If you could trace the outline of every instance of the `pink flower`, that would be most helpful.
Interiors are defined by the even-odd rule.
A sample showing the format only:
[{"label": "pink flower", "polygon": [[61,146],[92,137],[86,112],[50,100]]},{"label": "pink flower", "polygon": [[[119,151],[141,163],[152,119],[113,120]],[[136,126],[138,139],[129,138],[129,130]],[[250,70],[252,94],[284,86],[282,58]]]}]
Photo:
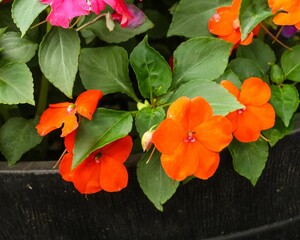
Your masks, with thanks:
[{"label": "pink flower", "polygon": [[86,0],[41,0],[41,3],[45,4],[49,4],[51,7],[51,11],[46,20],[50,22],[51,25],[56,26],[60,26],[64,28],[68,28],[69,26],[70,21],[75,17],[84,15],[88,15],[90,11],[90,7],[87,3]]},{"label": "pink flower", "polygon": [[121,23],[121,26],[124,27],[131,29],[133,29],[141,25],[145,22],[146,18],[146,17],[143,11],[141,10],[133,4],[126,4],[128,10],[131,15],[135,17],[130,18],[127,22],[122,25],[123,17],[124,16],[116,12],[113,13],[112,16],[113,19],[116,20]]}]

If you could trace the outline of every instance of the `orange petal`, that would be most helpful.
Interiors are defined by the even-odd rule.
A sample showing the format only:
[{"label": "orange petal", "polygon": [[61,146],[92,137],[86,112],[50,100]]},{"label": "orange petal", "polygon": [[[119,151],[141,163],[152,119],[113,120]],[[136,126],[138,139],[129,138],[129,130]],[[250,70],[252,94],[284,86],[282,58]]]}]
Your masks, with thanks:
[{"label": "orange petal", "polygon": [[251,113],[257,120],[260,124],[260,128],[261,130],[265,130],[273,127],[275,123],[275,113],[274,109],[272,105],[268,103],[267,103],[262,106],[258,107],[247,106],[247,112]]},{"label": "orange petal", "polygon": [[226,89],[233,95],[238,99],[240,91],[239,90],[233,83],[228,80],[222,80],[220,84]]},{"label": "orange petal", "polygon": [[71,133],[75,130],[77,129],[78,125],[77,119],[75,115],[71,114],[71,115],[66,116],[64,120],[64,125],[62,129],[62,132],[61,137],[64,137]]},{"label": "orange petal", "polygon": [[126,167],[121,163],[109,157],[104,156],[100,158],[101,165],[100,178],[100,184],[102,189],[109,192],[116,192],[121,190],[127,186],[128,180],[128,175]]},{"label": "orange petal", "polygon": [[198,164],[198,168],[194,174],[195,177],[206,180],[214,174],[218,167],[220,159],[219,154],[214,152],[210,151],[204,147],[203,146],[199,146],[198,148],[201,152]]},{"label": "orange petal", "polygon": [[197,170],[198,164],[199,154],[197,150],[197,142],[192,143],[188,143],[182,142],[171,155],[162,154],[161,159],[162,166],[168,176],[173,179],[179,181],[183,180],[187,177],[193,175],[196,170]]},{"label": "orange petal", "polygon": [[217,10],[217,14],[216,12],[210,19],[208,23],[208,28],[211,33],[216,35],[225,36],[230,35],[233,31],[233,22],[235,17],[233,16],[228,7],[225,9],[226,8],[221,8],[225,10]]},{"label": "orange petal", "polygon": [[124,136],[126,137],[117,140],[105,146],[101,149],[101,153],[106,156],[108,156],[116,161],[121,162],[121,163],[125,162],[129,155],[132,149],[133,144],[130,136]]},{"label": "orange petal", "polygon": [[250,142],[257,141],[260,135],[261,128],[261,124],[260,123],[257,119],[255,115],[253,115],[251,111],[247,111],[247,109],[242,112],[243,113],[238,114],[238,124],[236,129],[233,133],[233,134],[236,138],[238,140],[241,142]]},{"label": "orange petal", "polygon": [[234,111],[230,113],[227,115],[226,116],[226,117],[230,122],[232,126],[232,131],[235,131],[236,127],[237,129],[238,121],[238,111],[240,110],[235,110],[237,111]]},{"label": "orange petal", "polygon": [[102,189],[100,185],[100,173],[101,167],[100,162],[96,162],[94,158],[92,157],[93,155],[92,154],[86,159],[78,166],[73,170],[73,183],[75,187],[80,193],[84,194],[88,194],[95,193],[101,190]]},{"label": "orange petal", "polygon": [[233,30],[231,34],[224,36],[218,35],[218,37],[228,42],[230,42],[234,44],[238,44],[240,42],[241,38],[241,34],[239,29],[235,29],[237,30]]},{"label": "orange petal", "polygon": [[160,152],[164,154],[171,155],[184,140],[184,139],[187,135],[187,130],[186,130],[180,125],[172,119],[167,119],[163,120],[155,131],[152,136],[152,141],[155,146]]},{"label": "orange petal", "polygon": [[75,142],[76,131],[73,131],[64,138],[64,144],[67,151],[67,152],[72,153],[73,153],[73,150]]},{"label": "orange petal", "polygon": [[188,128],[188,119],[187,112],[191,101],[190,98],[184,96],[179,98],[171,104],[167,112],[167,119],[172,119],[178,123],[186,128]]},{"label": "orange petal", "polygon": [[223,149],[228,146],[232,139],[232,126],[228,119],[224,117],[220,116],[214,116],[202,123],[194,129],[196,138],[200,143],[208,149],[215,152],[219,152]]},{"label": "orange petal", "polygon": [[81,115],[85,117],[90,120],[92,119],[92,116],[96,109],[98,104],[98,102],[102,97],[103,96],[102,91],[98,90],[87,90],[79,95],[77,98],[75,103],[77,112]]},{"label": "orange petal", "polygon": [[59,171],[63,179],[66,181],[72,182],[73,176],[73,172],[71,170],[73,156],[74,155],[70,153],[66,153],[63,157],[60,163],[59,167]]},{"label": "orange petal", "polygon": [[247,37],[247,38],[240,42],[241,45],[247,45],[251,44],[253,39],[253,34],[254,36],[253,32],[250,32]]},{"label": "orange petal", "polygon": [[232,13],[236,15],[238,18],[239,13],[242,0],[233,0],[231,5],[231,9]]},{"label": "orange petal", "polygon": [[46,109],[42,115],[40,119],[39,123],[36,127],[38,131],[38,132],[41,136],[45,136],[46,135],[50,132],[61,127],[66,118],[69,114],[66,107],[60,108],[53,108],[49,107],[51,108]]},{"label": "orange petal", "polygon": [[240,93],[239,100],[242,104],[247,105],[256,106],[260,106],[268,102],[271,96],[271,92],[270,88],[267,83],[266,83],[262,80],[260,78],[254,77],[250,77],[243,82]]}]

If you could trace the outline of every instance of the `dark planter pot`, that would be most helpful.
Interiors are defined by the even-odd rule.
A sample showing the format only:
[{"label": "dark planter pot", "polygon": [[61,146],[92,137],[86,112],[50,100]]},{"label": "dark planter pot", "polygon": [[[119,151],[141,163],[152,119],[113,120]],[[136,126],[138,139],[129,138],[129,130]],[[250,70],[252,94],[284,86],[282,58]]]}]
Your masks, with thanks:
[{"label": "dark planter pot", "polygon": [[52,169],[54,162],[26,162],[18,164],[13,168],[7,168],[3,161],[0,166],[0,239],[73,239],[201,239],[213,239],[217,240],[238,239],[300,239],[300,131],[296,132],[280,141],[270,152],[270,156],[262,176],[255,187],[251,186],[250,182],[234,172],[231,159],[228,153],[223,153],[220,167],[212,178],[206,181],[194,179],[185,186],[181,186],[173,197],[165,204],[163,213],[159,212],[145,196],[137,183],[134,166],[129,169],[129,183],[127,188],[118,193],[112,193],[100,192],[96,194],[85,196],[78,193],[71,183],[63,181],[57,171]]}]

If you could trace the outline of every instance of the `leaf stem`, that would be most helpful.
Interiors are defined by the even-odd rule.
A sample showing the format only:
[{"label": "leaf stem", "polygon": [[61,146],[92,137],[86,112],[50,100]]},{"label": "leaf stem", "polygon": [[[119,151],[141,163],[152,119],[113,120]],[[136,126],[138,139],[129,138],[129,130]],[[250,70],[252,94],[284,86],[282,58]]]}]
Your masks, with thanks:
[{"label": "leaf stem", "polygon": [[101,14],[99,15],[92,20],[84,24],[76,29],[76,31],[79,31],[88,26],[94,23],[100,19],[100,18],[105,17],[106,14]]},{"label": "leaf stem", "polygon": [[39,94],[38,103],[36,112],[36,116],[40,116],[46,108],[47,104],[48,92],[49,87],[49,83],[45,76],[43,75],[42,74],[41,85],[41,86]]}]

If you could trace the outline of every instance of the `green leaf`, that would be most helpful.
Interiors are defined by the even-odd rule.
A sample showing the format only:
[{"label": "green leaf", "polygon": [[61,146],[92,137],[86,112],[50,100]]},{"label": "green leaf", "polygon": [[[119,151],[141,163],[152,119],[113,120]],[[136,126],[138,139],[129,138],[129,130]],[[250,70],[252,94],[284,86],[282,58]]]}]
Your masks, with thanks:
[{"label": "green leaf", "polygon": [[14,0],[14,2],[12,8],[12,14],[14,21],[17,26],[21,31],[23,37],[33,22],[36,18],[43,10],[47,8],[48,5],[44,4],[41,3],[40,0]]},{"label": "green leaf", "polygon": [[6,32],[7,28],[8,27],[3,27],[5,28],[0,28],[0,37],[2,37],[5,32]]},{"label": "green leaf", "polygon": [[[154,26],[152,22],[147,18],[146,17],[146,21],[143,24],[138,27],[133,29],[127,28],[123,28],[119,25],[121,24],[116,24],[114,30],[110,32],[106,26],[106,24],[105,19],[101,19],[90,25],[90,26],[86,27],[82,30],[80,30],[84,32],[88,31],[88,32],[92,31],[97,37],[106,42],[111,43],[118,43],[126,41],[134,37],[135,36],[145,32],[150,29]],[[90,37],[90,33],[88,36]]]},{"label": "green leaf", "polygon": [[208,30],[208,22],[215,12],[215,9],[221,6],[228,5],[231,1],[213,0],[215,1],[207,0],[181,0],[176,9],[174,13],[173,18],[169,30],[167,34],[168,37],[177,35],[182,36],[189,38],[203,36],[208,36],[211,34]]},{"label": "green leaf", "polygon": [[192,81],[187,83],[180,86],[174,94],[170,97],[169,101],[170,103],[182,96],[186,96],[192,98],[197,96],[201,96],[209,102],[212,107],[213,111],[215,115],[221,115],[225,116],[230,112],[244,107],[240,104],[235,97],[224,88],[218,84],[214,82],[208,81],[201,81],[203,82],[196,81]]},{"label": "green leaf", "polygon": [[271,87],[272,94],[271,97],[270,102],[273,106],[277,115],[281,118],[284,123],[285,126],[288,127],[291,119],[296,111],[299,105],[299,94],[297,88],[293,85],[287,84],[283,84],[279,86],[273,85]]},{"label": "green leaf", "polygon": [[105,94],[119,92],[125,93],[135,99],[136,97],[129,78],[128,65],[129,64],[127,52],[123,48],[116,46],[112,47],[90,48],[81,49],[81,52],[79,62],[79,71],[81,79],[83,84],[86,89],[97,89],[101,90]]},{"label": "green leaf", "polygon": [[253,60],[246,58],[235,58],[228,64],[228,68],[232,70],[239,78],[242,81],[250,77],[256,77],[260,78],[264,80],[266,79],[265,75],[263,71]]},{"label": "green leaf", "polygon": [[40,45],[39,52],[39,63],[42,71],[45,76],[48,80],[68,97],[72,98],[72,92],[75,79],[78,67],[78,58],[80,50],[80,41],[79,37],[77,33],[74,29],[65,29],[58,27],[57,28],[53,28],[50,32],[46,34],[43,40]]},{"label": "green leaf", "polygon": [[174,64],[173,81],[173,85],[177,86],[191,80],[213,80],[219,77],[224,71],[228,63],[228,59],[230,55],[232,45],[229,43],[222,40],[216,38],[206,37],[200,37],[191,39],[183,43],[175,50],[174,55]]},{"label": "green leaf", "polygon": [[100,108],[94,113],[92,121],[86,120],[88,119],[83,119],[78,129],[77,129],[75,145],[74,150],[74,156],[72,166],[74,168],[79,164],[86,158],[94,151],[114,141],[126,136],[131,131],[133,118],[129,112],[112,110]]},{"label": "green leaf", "polygon": [[4,49],[1,53],[2,57],[6,60],[12,62],[16,62],[25,63],[31,60],[31,59],[36,53],[37,47],[38,49],[38,44],[34,43],[30,41],[25,38],[21,38],[19,33],[13,32],[8,32],[4,34],[3,34],[1,38],[0,39],[0,47]]},{"label": "green leaf", "polygon": [[133,50],[130,56],[130,63],[136,75],[140,92],[143,97],[152,99],[158,96],[163,94],[167,91],[171,84],[172,80],[172,75],[171,70],[168,64],[162,56],[153,48],[149,46],[148,41],[147,35]]},{"label": "green leaf", "polygon": [[299,59],[300,51],[300,46],[296,46],[292,48],[294,50],[288,50],[284,52],[281,58],[281,65],[284,73],[287,79],[297,82],[300,82],[300,57]]},{"label": "green leaf", "polygon": [[264,72],[266,74],[269,70],[271,65],[275,64],[276,59],[274,51],[271,49],[269,45],[265,44],[262,40],[258,39],[253,39],[252,43],[249,45],[240,45],[237,50],[237,57],[243,58],[247,58],[252,60],[258,64]]},{"label": "green leaf", "polygon": [[29,69],[26,64],[22,63],[13,63],[11,64],[7,64],[1,67],[0,68],[0,103],[7,104],[13,104],[28,103],[32,105],[36,104],[34,103],[33,89],[33,80],[32,75]]},{"label": "green leaf", "polygon": [[241,4],[239,18],[240,22],[240,26],[242,34],[241,39],[242,40],[246,39],[249,33],[261,22],[272,15],[271,9],[269,7],[267,1],[263,0],[243,0]]},{"label": "green leaf", "polygon": [[165,111],[161,108],[150,108],[146,107],[138,111],[138,112],[135,119],[135,125],[139,134],[139,135],[141,139],[143,135],[146,131],[150,130],[151,127],[160,123],[165,117]]},{"label": "green leaf", "polygon": [[14,165],[18,161],[19,161],[23,154],[25,153],[40,143],[42,139],[38,134],[35,128],[36,124],[36,121],[15,117],[17,118],[11,118],[4,123],[0,129],[0,149],[2,153],[8,161],[8,166]]},{"label": "green leaf", "polygon": [[142,158],[139,162],[137,166],[137,178],[140,186],[145,194],[158,210],[163,211],[163,204],[172,197],[172,196],[176,191],[177,187],[179,186],[179,182],[173,180],[168,177],[164,171],[161,165],[160,160],[160,153],[156,150],[148,163],[147,162],[150,155],[150,151],[148,151]]},{"label": "green leaf", "polygon": [[225,71],[219,78],[214,81],[220,84],[222,80],[228,80],[232,82],[236,87],[240,88],[242,84],[242,83],[238,77],[233,71],[229,69],[230,70]]},{"label": "green leaf", "polygon": [[292,118],[288,127],[285,126],[282,120],[278,117],[277,117],[275,121],[275,126],[270,129],[263,131],[262,133],[269,141],[269,143],[271,147],[275,146],[276,143],[287,135],[291,133],[294,129],[295,121],[294,122],[294,117]]},{"label": "green leaf", "polygon": [[259,139],[255,142],[245,143],[241,143],[234,139],[229,146],[229,149],[233,159],[233,164],[235,171],[246,178],[251,181],[252,185],[255,186],[265,167],[266,162],[268,158],[268,144],[265,140]]}]

